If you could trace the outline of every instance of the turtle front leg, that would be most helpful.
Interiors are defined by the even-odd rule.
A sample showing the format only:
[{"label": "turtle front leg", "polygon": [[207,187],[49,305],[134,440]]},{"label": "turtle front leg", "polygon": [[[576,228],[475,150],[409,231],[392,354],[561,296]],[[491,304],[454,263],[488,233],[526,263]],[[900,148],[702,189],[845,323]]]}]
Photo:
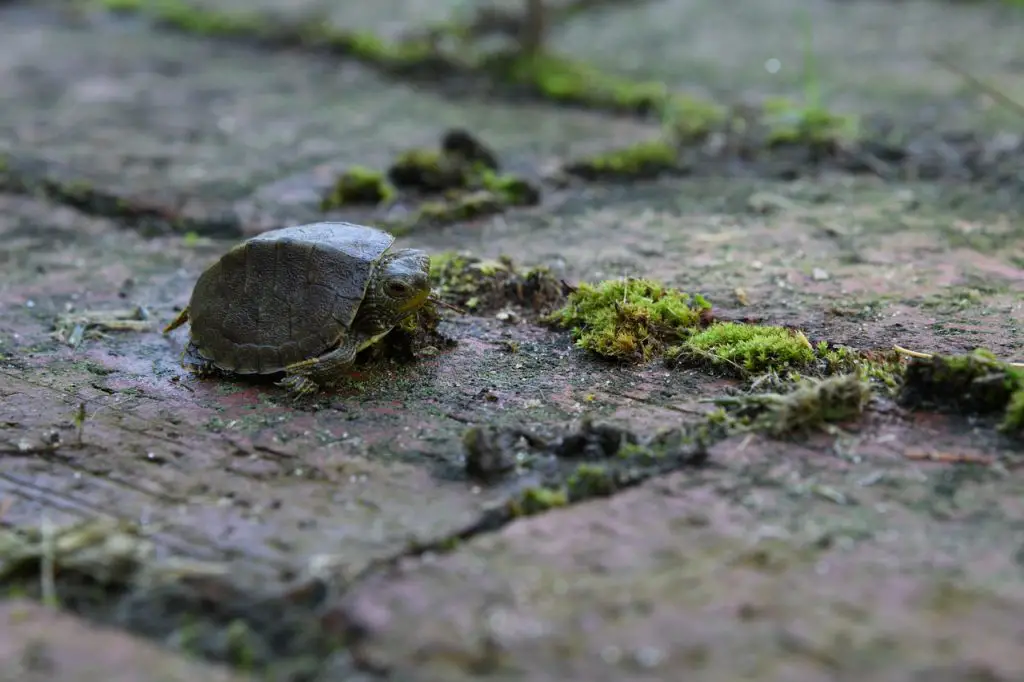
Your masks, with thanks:
[{"label": "turtle front leg", "polygon": [[182,366],[188,368],[196,377],[203,378],[217,376],[221,373],[214,363],[201,356],[198,351],[198,348],[195,342],[190,340],[187,344],[182,354],[182,358],[181,362]]},{"label": "turtle front leg", "polygon": [[360,346],[358,339],[350,335],[335,349],[323,355],[295,363],[285,368],[286,377],[277,384],[288,389],[297,397],[308,395],[333,385],[337,379],[354,361]]}]

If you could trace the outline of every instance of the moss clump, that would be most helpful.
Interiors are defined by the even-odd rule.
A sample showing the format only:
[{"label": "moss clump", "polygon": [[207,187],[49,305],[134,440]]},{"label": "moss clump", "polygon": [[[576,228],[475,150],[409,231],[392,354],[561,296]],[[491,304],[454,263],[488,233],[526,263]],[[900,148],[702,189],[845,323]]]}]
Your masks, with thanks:
[{"label": "moss clump", "polygon": [[829,376],[857,372],[872,384],[875,390],[894,398],[901,388],[905,364],[905,359],[894,351],[856,351],[846,346],[832,345],[824,340],[815,345],[815,351],[822,374]]},{"label": "moss clump", "polygon": [[858,120],[854,117],[835,114],[821,107],[801,107],[786,100],[773,99],[764,103],[762,109],[762,120],[769,130],[767,142],[769,146],[804,144],[820,147],[856,138],[858,129]]},{"label": "moss clump", "polygon": [[714,400],[723,410],[709,419],[719,428],[729,431],[756,431],[776,437],[805,435],[828,424],[846,422],[861,416],[874,395],[870,382],[866,380],[861,371],[824,378],[800,378],[783,383],[779,392],[753,393],[718,398]]},{"label": "moss clump", "polygon": [[530,516],[556,508],[567,506],[569,502],[567,491],[561,487],[533,487],[525,490],[518,496],[510,500],[507,504],[508,511],[514,517]]},{"label": "moss clump", "polygon": [[479,170],[499,171],[499,162],[494,152],[466,130],[461,128],[448,129],[442,136],[441,143],[441,150],[444,155],[451,159],[457,160],[465,166]]},{"label": "moss clump", "polygon": [[366,204],[377,205],[392,201],[395,196],[395,190],[387,181],[383,173],[359,166],[348,169],[338,176],[332,188],[322,201],[320,210],[327,211],[348,205],[359,204]]},{"label": "moss clump", "polygon": [[713,131],[724,126],[729,120],[727,109],[717,104],[675,93],[667,99],[662,111],[662,123],[676,144],[686,144],[704,139]]},{"label": "moss clump", "polygon": [[404,221],[408,226],[426,224],[436,226],[477,219],[501,213],[506,208],[500,197],[494,193],[484,190],[465,193],[457,193],[446,200],[440,200],[424,202],[412,216]]},{"label": "moss clump", "polygon": [[630,278],[604,281],[596,285],[582,284],[570,295],[565,306],[551,315],[549,321],[569,329],[577,346],[603,357],[619,360],[649,360],[669,346],[685,339],[700,326],[711,305],[703,296],[684,293],[650,280]]},{"label": "moss clump", "polygon": [[98,4],[107,10],[126,13],[147,12],[160,26],[199,35],[230,37],[260,37],[272,32],[273,26],[268,17],[253,13],[243,12],[228,12],[197,6],[178,0],[100,0]]},{"label": "moss clump", "polygon": [[775,436],[780,436],[805,433],[831,423],[840,423],[861,417],[872,395],[870,384],[857,372],[819,380],[807,379],[798,382],[790,392],[774,396],[766,404],[767,409],[755,423],[755,428]]},{"label": "moss clump", "polygon": [[569,162],[563,167],[566,173],[589,180],[612,178],[649,178],[680,169],[678,155],[675,147],[669,142],[662,140],[651,140],[613,151]]},{"label": "moss clump", "polygon": [[930,406],[952,410],[965,414],[985,415],[1002,413],[1003,418],[1000,428],[1007,433],[1024,434],[1024,370],[1000,361],[990,351],[978,349],[969,354],[958,356],[935,356],[928,358],[912,358],[905,371],[899,401],[905,407]]},{"label": "moss clump", "polygon": [[570,500],[579,500],[607,496],[615,492],[619,487],[616,481],[615,473],[611,468],[600,464],[584,463],[577,466],[567,479],[567,490]]},{"label": "moss clump", "polygon": [[320,18],[292,23],[283,23],[271,14],[256,12],[223,11],[180,0],[95,0],[95,6],[114,12],[146,14],[160,27],[196,35],[255,40],[281,47],[296,47],[317,48],[354,57],[366,63],[394,72],[401,72],[416,69],[431,69],[435,72],[446,67],[455,68],[455,63],[442,57],[431,42],[425,39],[414,39],[389,42],[369,32],[339,30]]},{"label": "moss clump", "polygon": [[544,314],[565,300],[563,285],[544,266],[519,270],[507,256],[494,260],[484,260],[465,253],[446,252],[432,256],[430,274],[433,290],[446,302],[480,313],[492,313],[512,305]]},{"label": "moss clump", "polygon": [[585,105],[618,111],[641,114],[653,113],[661,109],[667,98],[666,86],[660,82],[638,82],[604,73],[585,65],[552,54],[531,54],[499,55],[485,61],[484,67],[502,81],[510,85],[528,89],[547,100],[569,104]]},{"label": "moss clump", "polygon": [[427,193],[438,192],[465,187],[467,183],[467,169],[460,161],[435,150],[416,148],[401,153],[387,171],[387,177],[397,188],[415,190]]},{"label": "moss clump", "polygon": [[403,219],[394,228],[400,231],[420,224],[441,225],[484,217],[502,212],[508,207],[536,205],[540,202],[541,192],[539,187],[521,177],[499,172],[499,165],[495,154],[478,140],[462,129],[450,129],[442,136],[440,148],[436,150],[419,148],[404,151],[388,169],[387,177],[396,187],[426,195],[441,195],[422,204],[410,217]]},{"label": "moss clump", "polygon": [[497,196],[505,204],[511,206],[532,206],[539,204],[541,196],[539,188],[526,180],[517,176],[509,174],[502,174],[486,169],[480,173],[479,182],[482,187]]},{"label": "moss clump", "polygon": [[692,335],[682,344],[671,349],[667,356],[676,363],[707,364],[741,376],[768,372],[799,369],[808,366],[816,360],[814,349],[803,334],[779,327],[725,322],[713,324],[699,333]]}]

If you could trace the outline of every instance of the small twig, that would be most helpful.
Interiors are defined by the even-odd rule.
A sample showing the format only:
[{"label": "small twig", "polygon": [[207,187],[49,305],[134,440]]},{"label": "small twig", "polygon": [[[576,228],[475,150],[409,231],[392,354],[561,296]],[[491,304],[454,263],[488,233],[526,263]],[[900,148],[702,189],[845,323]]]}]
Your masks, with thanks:
[{"label": "small twig", "polygon": [[926,353],[910,350],[894,344],[893,348],[897,353],[911,357],[922,359],[930,359],[934,355]]},{"label": "small twig", "polygon": [[[900,354],[911,357],[921,359],[930,359],[934,357],[934,354],[915,351],[893,344],[893,350]],[[1011,367],[1020,368],[1024,368],[1024,362],[1005,362],[1004,364]]]},{"label": "small twig", "polygon": [[452,310],[460,314],[465,315],[469,313],[466,310],[447,302],[439,298],[432,298],[427,299],[432,303],[438,306]]}]

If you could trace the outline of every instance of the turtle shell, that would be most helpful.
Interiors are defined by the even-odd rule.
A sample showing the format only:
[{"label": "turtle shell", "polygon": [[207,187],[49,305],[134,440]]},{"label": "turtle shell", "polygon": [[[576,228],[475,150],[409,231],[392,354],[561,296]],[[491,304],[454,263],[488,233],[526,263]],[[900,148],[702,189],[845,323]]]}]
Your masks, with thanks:
[{"label": "turtle shell", "polygon": [[395,237],[379,229],[345,222],[323,222],[268,231],[244,241],[231,249],[198,278],[189,305],[191,340],[197,353],[221,369],[240,374],[277,373],[293,363],[322,355],[337,345],[353,322],[381,256],[391,247]]}]

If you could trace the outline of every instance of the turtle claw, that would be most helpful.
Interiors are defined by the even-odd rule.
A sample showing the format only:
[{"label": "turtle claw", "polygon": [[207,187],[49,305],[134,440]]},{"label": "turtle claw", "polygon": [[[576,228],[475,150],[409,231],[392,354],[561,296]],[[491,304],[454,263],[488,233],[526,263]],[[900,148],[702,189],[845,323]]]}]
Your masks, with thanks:
[{"label": "turtle claw", "polygon": [[319,388],[318,384],[306,376],[300,375],[291,375],[278,382],[278,385],[290,391],[296,399],[299,399],[317,392]]}]

